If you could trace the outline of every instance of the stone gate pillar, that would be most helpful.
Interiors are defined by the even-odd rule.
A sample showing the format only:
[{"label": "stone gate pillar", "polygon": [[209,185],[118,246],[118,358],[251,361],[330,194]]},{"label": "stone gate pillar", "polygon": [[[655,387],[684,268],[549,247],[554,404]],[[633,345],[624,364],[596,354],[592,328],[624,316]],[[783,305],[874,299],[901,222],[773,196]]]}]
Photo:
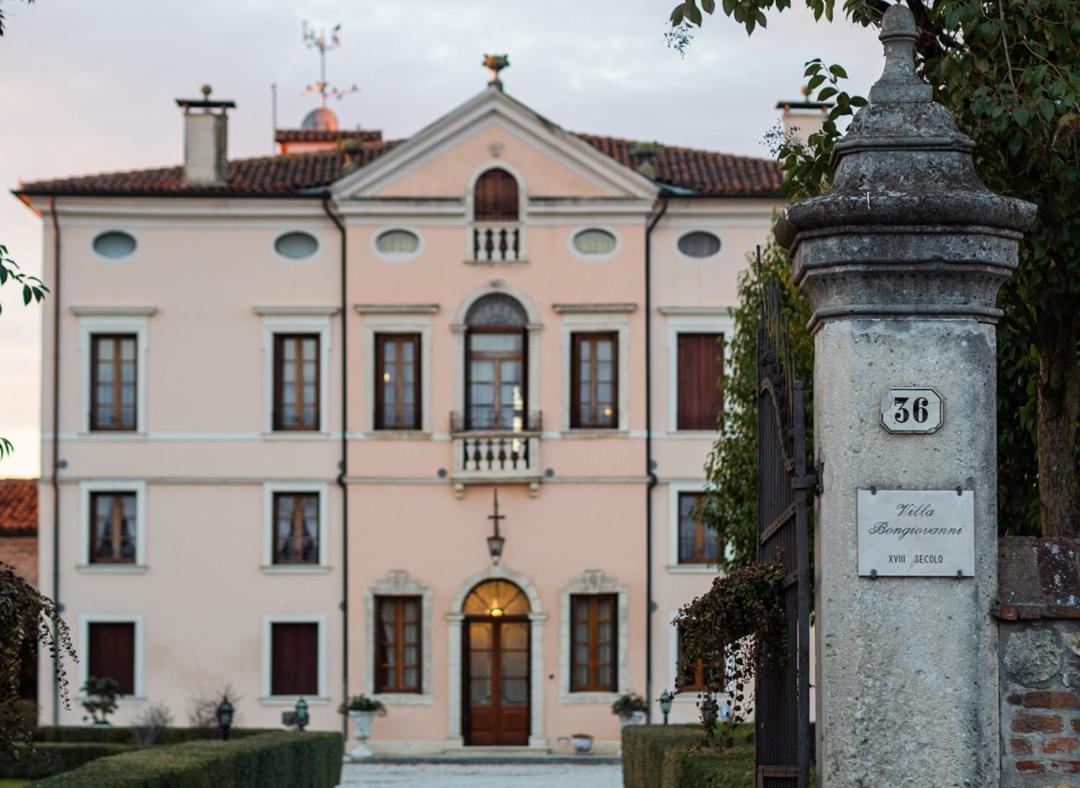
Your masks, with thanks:
[{"label": "stone gate pillar", "polygon": [[996,292],[1017,265],[1018,241],[1034,215],[1034,205],[990,193],[976,177],[971,156],[972,144],[914,70],[915,25],[908,7],[897,4],[885,13],[881,34],[887,64],[834,154],[835,180],[828,194],[790,205],[776,228],[777,239],[793,251],[795,280],[814,308],[811,326],[815,338],[814,409],[816,459],[823,464],[815,539],[818,786],[995,786],[999,783],[996,632],[990,613],[996,586]]}]

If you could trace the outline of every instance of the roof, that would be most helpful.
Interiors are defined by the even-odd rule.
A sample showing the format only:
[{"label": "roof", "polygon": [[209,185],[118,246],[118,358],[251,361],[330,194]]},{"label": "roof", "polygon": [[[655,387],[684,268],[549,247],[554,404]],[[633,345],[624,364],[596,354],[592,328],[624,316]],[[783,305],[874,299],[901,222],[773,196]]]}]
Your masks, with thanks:
[{"label": "roof", "polygon": [[275,133],[275,141],[279,143],[312,142],[334,142],[357,139],[367,142],[382,142],[382,130],[357,129],[353,130],[311,129],[299,128],[301,129],[278,129]]},{"label": "roof", "polygon": [[[226,183],[220,186],[185,183],[181,166],[43,180],[23,184],[15,192],[22,195],[161,196],[301,197],[316,195],[348,171],[373,161],[400,141],[369,141],[362,136],[381,132],[362,130],[345,131],[281,130],[277,135],[287,134],[322,135],[316,141],[360,139],[364,144],[356,148],[347,144],[343,150],[309,152],[229,161]],[[782,178],[777,164],[771,160],[581,133],[575,135],[601,152],[633,170],[651,161],[654,179],[659,185],[694,196],[779,198]]]},{"label": "roof", "polygon": [[0,479],[0,537],[33,535],[37,533],[38,521],[38,479]]}]

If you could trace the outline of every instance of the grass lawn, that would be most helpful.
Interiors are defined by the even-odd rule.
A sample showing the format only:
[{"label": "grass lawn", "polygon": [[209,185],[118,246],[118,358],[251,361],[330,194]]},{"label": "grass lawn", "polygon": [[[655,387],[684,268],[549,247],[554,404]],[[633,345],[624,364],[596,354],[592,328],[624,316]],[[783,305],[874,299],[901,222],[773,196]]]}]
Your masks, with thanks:
[{"label": "grass lawn", "polygon": [[0,788],[20,788],[28,783],[29,781],[21,779],[4,779],[0,778]]}]

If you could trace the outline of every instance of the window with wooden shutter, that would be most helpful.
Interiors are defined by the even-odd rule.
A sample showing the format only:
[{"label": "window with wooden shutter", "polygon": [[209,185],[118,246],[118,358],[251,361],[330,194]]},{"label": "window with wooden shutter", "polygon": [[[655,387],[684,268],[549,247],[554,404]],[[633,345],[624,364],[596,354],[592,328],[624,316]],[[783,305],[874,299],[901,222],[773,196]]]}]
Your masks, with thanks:
[{"label": "window with wooden shutter", "polygon": [[318,623],[275,622],[271,624],[271,694],[276,696],[317,695],[319,687],[318,676]]},{"label": "window with wooden shutter", "polygon": [[599,594],[595,595],[571,595],[571,692],[595,691],[617,692],[616,652],[617,648],[617,594]]},{"label": "window with wooden shutter", "polygon": [[420,334],[411,333],[403,334],[380,333],[375,335],[375,429],[421,430],[420,363]]},{"label": "window with wooden shutter", "polygon": [[517,221],[519,217],[519,198],[517,181],[510,173],[502,169],[492,169],[483,173],[474,185],[474,221]]},{"label": "window with wooden shutter", "polygon": [[618,426],[618,332],[574,333],[571,337],[571,405],[570,428],[614,428]]},{"label": "window with wooden shutter", "polygon": [[376,645],[375,688],[377,693],[422,693],[421,678],[421,613],[422,607],[421,596],[381,596],[376,598],[375,613],[375,637]]},{"label": "window with wooden shutter", "polygon": [[278,492],[273,495],[274,546],[273,563],[278,564],[317,564],[319,560],[319,493],[292,493]]},{"label": "window with wooden shutter", "polygon": [[128,492],[95,492],[90,495],[91,522],[89,559],[91,563],[135,563],[137,554],[137,523],[136,494]]},{"label": "window with wooden shutter", "polygon": [[677,430],[716,430],[719,411],[723,408],[723,335],[718,333],[679,333],[677,343]]},{"label": "window with wooden shutter", "polygon": [[135,622],[92,622],[87,625],[88,641],[86,647],[87,677],[99,678],[111,678],[119,684],[122,695],[135,695]]},{"label": "window with wooden shutter", "polygon": [[320,356],[320,338],[318,334],[275,334],[274,339],[274,384],[273,429],[286,431],[301,430],[318,430],[320,425]]},{"label": "window with wooden shutter", "polygon": [[704,498],[704,493],[679,493],[678,499],[679,521],[679,564],[705,564],[717,561],[722,550],[722,541],[717,531],[704,523],[700,515],[699,507]]},{"label": "window with wooden shutter", "polygon": [[96,431],[134,431],[137,427],[137,339],[135,334],[93,334],[91,338],[90,383],[90,429]]}]

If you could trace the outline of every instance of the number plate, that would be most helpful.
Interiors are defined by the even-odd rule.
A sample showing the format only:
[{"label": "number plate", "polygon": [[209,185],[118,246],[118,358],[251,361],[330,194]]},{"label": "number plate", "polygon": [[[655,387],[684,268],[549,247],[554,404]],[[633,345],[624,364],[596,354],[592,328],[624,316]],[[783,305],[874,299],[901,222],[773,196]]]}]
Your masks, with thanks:
[{"label": "number plate", "polygon": [[889,433],[933,433],[942,426],[944,413],[944,399],[932,387],[914,387],[910,388],[890,388],[881,399],[881,424]]}]

